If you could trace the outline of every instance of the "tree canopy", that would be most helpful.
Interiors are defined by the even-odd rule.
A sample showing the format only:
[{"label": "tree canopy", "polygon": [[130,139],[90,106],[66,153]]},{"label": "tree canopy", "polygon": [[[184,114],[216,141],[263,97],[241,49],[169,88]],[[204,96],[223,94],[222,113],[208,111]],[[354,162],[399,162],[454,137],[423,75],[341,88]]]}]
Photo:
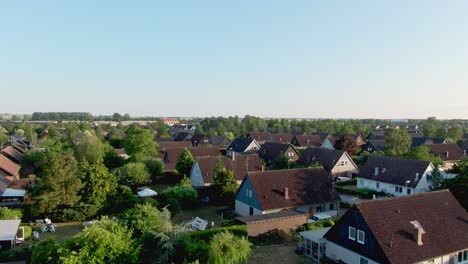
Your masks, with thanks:
[{"label": "tree canopy", "polygon": [[143,161],[147,158],[152,157],[156,154],[157,144],[154,140],[152,133],[148,130],[140,128],[136,126],[130,126],[127,132],[127,136],[123,140],[123,145],[127,154],[129,155],[132,161]]},{"label": "tree canopy", "polygon": [[194,158],[190,151],[186,148],[185,148],[178,159],[175,167],[178,173],[182,176],[186,175],[187,176],[189,175],[191,170],[194,163]]}]

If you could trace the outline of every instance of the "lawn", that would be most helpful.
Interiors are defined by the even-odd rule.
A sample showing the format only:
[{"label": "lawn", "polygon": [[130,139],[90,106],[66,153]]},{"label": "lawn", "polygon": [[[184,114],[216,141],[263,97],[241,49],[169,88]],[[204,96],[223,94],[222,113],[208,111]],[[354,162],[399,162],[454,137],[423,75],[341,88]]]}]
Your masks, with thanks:
[{"label": "lawn", "polygon": [[208,221],[210,226],[212,221],[216,222],[215,223],[215,227],[219,227],[221,223],[221,217],[215,213],[218,207],[214,206],[200,206],[192,210],[183,210],[179,213],[177,214],[173,217],[173,221],[175,224],[179,224],[187,221],[198,216],[198,217]]},{"label": "lawn", "polygon": [[149,188],[155,191],[159,194],[160,193],[164,190],[170,187],[172,187],[176,185],[174,184],[153,184],[148,186]]},{"label": "lawn", "polygon": [[[50,232],[42,233],[39,231],[39,241],[44,240],[50,238],[54,240],[59,241],[65,240],[71,238],[77,234],[82,231],[83,227],[82,228],[81,222],[69,222],[67,223],[53,223],[56,227],[56,232]],[[40,227],[35,227],[34,226],[35,230],[39,230],[39,228]]]},{"label": "lawn", "polygon": [[247,264],[252,264],[275,263],[282,263],[301,264],[312,263],[303,256],[298,255],[294,252],[295,250],[295,246],[284,244],[278,244],[280,245],[261,246],[253,247],[253,251],[251,256],[247,262]]}]

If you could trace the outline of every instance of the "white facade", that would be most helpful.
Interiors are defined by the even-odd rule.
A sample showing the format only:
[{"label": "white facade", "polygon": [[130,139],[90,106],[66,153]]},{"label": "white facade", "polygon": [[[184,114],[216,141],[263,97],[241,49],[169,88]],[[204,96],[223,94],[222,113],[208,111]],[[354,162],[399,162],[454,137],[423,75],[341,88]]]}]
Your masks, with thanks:
[{"label": "white facade", "polygon": [[249,205],[242,202],[238,200],[236,200],[235,203],[235,209],[236,213],[242,216],[249,216],[250,214],[250,208],[254,209],[253,210],[253,214],[251,215],[260,215],[264,214],[264,212],[257,209],[249,206]]},{"label": "white facade", "polygon": [[192,167],[190,175],[190,179],[192,186],[197,187],[201,187],[205,186],[205,184],[202,175],[201,170],[199,166],[198,161],[195,161],[193,166]]},{"label": "white facade", "polygon": [[354,162],[352,160],[346,152],[340,157],[340,158],[331,171],[333,175],[345,173],[347,177],[351,177],[353,173],[357,173],[358,169]]},{"label": "white facade", "polygon": [[367,260],[369,264],[377,264],[379,263],[374,261],[354,252],[329,241],[328,242],[327,240],[326,245],[325,255],[329,258],[336,261],[340,260],[344,262],[345,263],[361,263],[361,258]]},{"label": "white facade", "polygon": [[[428,180],[427,176],[432,174],[433,168],[432,163],[426,170],[422,176],[417,176],[417,177],[421,177],[416,187],[410,187],[399,185],[361,178],[357,177],[357,188],[364,188],[373,190],[379,192],[384,192],[390,194],[394,196],[399,196],[410,195],[429,191],[431,184]],[[415,181],[416,177],[415,175]]]}]

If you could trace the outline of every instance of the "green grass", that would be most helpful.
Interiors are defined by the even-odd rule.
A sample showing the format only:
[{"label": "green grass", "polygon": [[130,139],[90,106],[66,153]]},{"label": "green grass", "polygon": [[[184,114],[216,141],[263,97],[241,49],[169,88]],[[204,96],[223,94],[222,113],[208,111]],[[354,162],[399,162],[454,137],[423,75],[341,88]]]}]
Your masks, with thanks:
[{"label": "green grass", "polygon": [[170,187],[176,186],[174,185],[176,184],[151,184],[153,185],[148,185],[149,188],[155,191],[159,194],[160,193],[166,189]]},{"label": "green grass", "polygon": [[35,227],[35,230],[39,232],[39,241],[44,240],[48,238],[50,238],[57,241],[61,241],[72,238],[74,236],[81,232],[83,228],[81,224],[81,222],[70,222],[68,223],[53,223],[56,227],[56,232],[51,232],[41,233],[40,231],[40,227]]},{"label": "green grass", "polygon": [[198,217],[208,221],[209,223],[209,227],[211,227],[211,222],[214,221],[215,223],[215,227],[219,227],[221,223],[221,218],[220,216],[216,214],[217,207],[213,206],[201,206],[191,210],[183,210],[179,213],[177,214],[173,217],[173,221],[175,224],[179,224],[183,222],[185,222],[195,217]]},{"label": "green grass", "polygon": [[252,249],[252,254],[247,263],[248,264],[278,263],[305,264],[310,262],[303,256],[298,255],[294,252],[295,250],[295,246],[288,245],[284,244],[278,244],[280,245],[262,246],[254,246]]}]

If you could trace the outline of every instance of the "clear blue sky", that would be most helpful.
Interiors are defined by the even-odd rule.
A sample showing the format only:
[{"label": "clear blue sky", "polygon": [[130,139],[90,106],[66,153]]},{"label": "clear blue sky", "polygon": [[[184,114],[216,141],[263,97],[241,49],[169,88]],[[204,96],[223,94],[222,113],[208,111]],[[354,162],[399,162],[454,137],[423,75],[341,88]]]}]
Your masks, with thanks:
[{"label": "clear blue sky", "polygon": [[96,114],[128,113],[132,115],[181,116],[255,115],[269,117],[421,118],[431,116],[442,118],[468,118],[468,1],[396,1],[312,1],[257,0],[221,1],[48,1],[4,1],[0,8],[0,112],[27,113],[35,111],[87,111]]}]

